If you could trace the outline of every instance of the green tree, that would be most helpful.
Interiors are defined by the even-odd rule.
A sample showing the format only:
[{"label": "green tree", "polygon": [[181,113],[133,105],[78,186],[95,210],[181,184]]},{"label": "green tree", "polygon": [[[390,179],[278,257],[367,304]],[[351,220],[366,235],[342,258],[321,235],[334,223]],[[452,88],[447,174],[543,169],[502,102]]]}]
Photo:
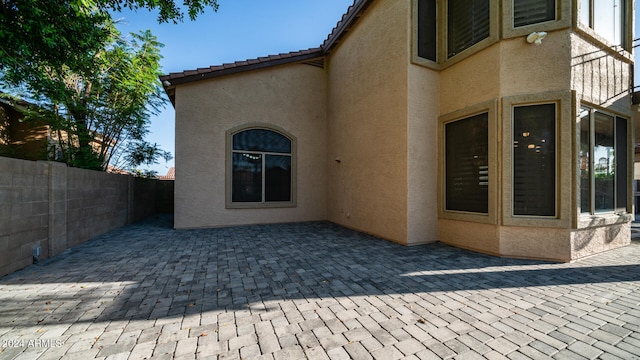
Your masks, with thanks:
[{"label": "green tree", "polygon": [[[174,22],[183,21],[184,13],[173,0],[15,0],[0,0],[0,71],[11,69],[14,73],[23,72],[23,78],[28,79],[30,66],[44,64],[54,66],[67,65],[78,71],[91,66],[92,55],[101,49],[109,39],[109,28],[103,26],[110,18],[109,11],[118,11],[123,8],[157,10],[159,22]],[[208,8],[217,10],[217,0],[185,0],[186,11],[191,21]]]},{"label": "green tree", "polygon": [[155,162],[158,157],[170,159],[170,154],[163,151],[156,145],[145,141],[150,116],[165,104],[158,78],[160,74],[161,45],[149,31],[131,35],[131,40],[126,40],[112,26],[110,42],[94,56],[93,68],[82,71],[76,71],[66,65],[56,69],[45,66],[38,69],[37,77],[30,79],[24,86],[28,92],[38,96],[39,102],[26,113],[28,119],[43,120],[52,127],[54,140],[51,154],[72,166],[105,171],[108,164],[129,168]]},{"label": "green tree", "polygon": [[[156,145],[143,140],[148,131],[149,116],[164,105],[159,79],[160,44],[149,31],[131,35],[131,40],[124,39],[114,26],[109,11],[125,8],[159,10],[158,22],[182,21],[185,15],[173,0],[0,0],[0,88],[19,89],[19,93],[39,105],[27,112],[27,119],[44,120],[52,126],[57,143],[55,153],[72,166],[94,169],[105,169],[109,163],[129,168],[155,162],[159,157],[170,158],[170,154],[163,151]],[[217,0],[185,0],[186,11],[192,20],[208,8],[217,9]]]},{"label": "green tree", "polygon": [[[122,7],[131,9],[144,8],[151,10],[156,9],[159,11],[158,22],[172,22],[176,23],[183,20],[184,14],[182,10],[177,5],[174,0],[84,0],[83,3],[92,3],[102,9],[121,11]],[[184,0],[184,5],[188,8],[186,10],[190,20],[195,20],[197,16],[205,12],[206,8],[210,8],[217,12],[218,6],[217,0]]]}]

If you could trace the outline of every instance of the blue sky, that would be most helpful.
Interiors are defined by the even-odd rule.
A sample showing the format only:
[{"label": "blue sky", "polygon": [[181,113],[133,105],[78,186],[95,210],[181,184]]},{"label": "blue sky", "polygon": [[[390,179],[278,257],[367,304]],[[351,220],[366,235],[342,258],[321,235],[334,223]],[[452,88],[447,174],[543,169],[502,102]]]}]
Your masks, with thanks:
[{"label": "blue sky", "polygon": [[[148,29],[165,45],[162,51],[163,58],[161,64],[164,73],[175,72],[281,53],[316,47],[321,44],[354,0],[219,0],[219,8],[217,12],[210,10],[193,21],[186,20],[182,23],[157,24],[157,12],[150,12],[146,10],[128,11],[113,14],[115,19],[120,19],[119,29],[124,33],[136,32]],[[148,141],[157,143],[164,149],[174,154],[174,109],[168,101],[167,106],[159,115],[152,117]],[[174,163],[173,160],[167,163],[162,160],[160,164],[148,167],[163,176]]]}]

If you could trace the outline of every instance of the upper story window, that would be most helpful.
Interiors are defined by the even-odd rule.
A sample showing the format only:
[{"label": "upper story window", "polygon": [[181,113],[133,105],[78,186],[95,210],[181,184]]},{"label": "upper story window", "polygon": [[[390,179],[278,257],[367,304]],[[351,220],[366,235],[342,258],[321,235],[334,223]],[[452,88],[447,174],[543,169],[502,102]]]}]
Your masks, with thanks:
[{"label": "upper story window", "polygon": [[440,64],[445,66],[456,62],[464,58],[468,54],[472,53],[472,49],[479,50],[494,43],[498,40],[499,25],[499,7],[497,1],[483,0],[414,0],[414,21],[415,25],[414,40],[414,61],[430,67],[441,68]]},{"label": "upper story window", "polygon": [[579,15],[579,19],[582,24],[592,29],[599,35],[608,41],[613,45],[624,45],[625,41],[625,33],[627,13],[627,0],[580,0]]},{"label": "upper story window", "polygon": [[230,161],[231,165],[230,194],[230,205],[237,204],[264,206],[288,206],[293,205],[293,151],[294,145],[291,138],[273,130],[261,128],[250,128],[231,134],[231,146]]},{"label": "upper story window", "polygon": [[513,27],[515,28],[540,23],[555,20],[556,18],[556,0],[513,0]]},{"label": "upper story window", "polygon": [[437,0],[419,0],[417,4],[417,14],[418,18],[417,27],[417,39],[418,43],[417,50],[419,57],[436,62],[437,60],[437,27]]},{"label": "upper story window", "polygon": [[490,0],[457,0],[447,2],[447,58],[450,58],[490,36],[491,25],[490,10]]}]

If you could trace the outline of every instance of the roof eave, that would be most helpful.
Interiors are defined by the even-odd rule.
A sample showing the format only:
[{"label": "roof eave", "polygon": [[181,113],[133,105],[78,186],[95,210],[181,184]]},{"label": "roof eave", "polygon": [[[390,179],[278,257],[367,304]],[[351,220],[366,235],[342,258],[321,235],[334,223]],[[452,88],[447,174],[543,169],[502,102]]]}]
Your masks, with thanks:
[{"label": "roof eave", "polygon": [[175,106],[175,89],[177,85],[208,79],[212,79],[253,70],[268,68],[279,65],[298,63],[302,63],[310,61],[324,58],[325,55],[321,48],[317,50],[294,56],[278,58],[273,58],[266,61],[247,61],[245,65],[237,66],[232,66],[216,70],[199,72],[191,75],[184,75],[184,73],[174,73],[160,76],[160,81],[172,104]]},{"label": "roof eave", "polygon": [[190,75],[184,75],[184,73],[176,73],[160,76],[160,80],[162,81],[166,88],[190,82],[220,77],[247,71],[271,67],[290,63],[303,62],[324,57],[324,53],[322,49],[319,48],[313,51],[303,54],[286,57],[270,59],[266,61],[255,62],[247,61],[245,65],[237,66],[223,67],[219,69],[210,71],[205,71]]},{"label": "roof eave", "polygon": [[355,0],[354,4],[350,6],[348,10],[329,35],[322,45],[318,48],[295,52],[287,54],[283,54],[218,66],[190,71],[179,72],[160,76],[164,89],[175,107],[175,86],[196,81],[215,78],[248,71],[266,68],[285,64],[305,62],[326,57],[337,45],[362,15],[362,14],[374,0]]},{"label": "roof eave", "polygon": [[356,0],[356,1],[343,16],[326,40],[324,42],[321,47],[327,55],[334,48],[361,16],[363,13],[375,0]]}]

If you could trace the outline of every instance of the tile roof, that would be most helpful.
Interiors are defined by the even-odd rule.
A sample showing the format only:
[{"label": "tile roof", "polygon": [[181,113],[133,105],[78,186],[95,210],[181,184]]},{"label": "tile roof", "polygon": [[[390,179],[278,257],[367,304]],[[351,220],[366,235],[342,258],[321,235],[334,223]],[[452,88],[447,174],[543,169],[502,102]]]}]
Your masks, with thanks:
[{"label": "tile roof", "polygon": [[158,179],[163,180],[175,180],[175,167],[171,167],[168,171],[166,175],[160,176],[159,175]]},{"label": "tile roof", "polygon": [[127,175],[131,175],[131,173],[123,169],[118,168],[111,165],[108,165],[107,168],[107,172],[109,173]]},{"label": "tile roof", "polygon": [[296,62],[315,59],[324,56],[324,54],[321,48],[314,48],[303,50],[281,54],[273,55],[229,63],[180,72],[172,73],[160,77],[160,79],[166,87],[183,83],[227,75],[239,72],[267,67],[292,62]]},{"label": "tile roof", "polygon": [[172,99],[172,90],[175,85],[232,74],[245,71],[269,67],[282,64],[297,62],[308,62],[314,65],[322,65],[316,61],[321,59],[333,49],[355,23],[364,11],[374,0],[354,0],[354,2],[349,8],[320,47],[312,48],[306,50],[302,50],[241,61],[180,72],[176,72],[160,76],[160,78],[167,92]]}]

